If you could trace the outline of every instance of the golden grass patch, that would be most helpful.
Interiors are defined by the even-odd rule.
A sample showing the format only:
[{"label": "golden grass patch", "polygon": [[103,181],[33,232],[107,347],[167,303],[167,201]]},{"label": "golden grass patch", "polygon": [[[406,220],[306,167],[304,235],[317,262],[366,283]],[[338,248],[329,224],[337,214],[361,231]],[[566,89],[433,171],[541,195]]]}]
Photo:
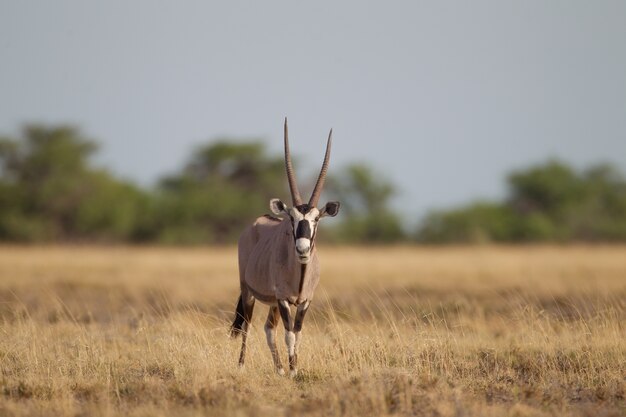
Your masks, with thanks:
[{"label": "golden grass patch", "polygon": [[[374,248],[322,248],[322,281],[304,325],[299,374],[293,379],[274,375],[262,327],[267,308],[257,302],[245,369],[236,366],[240,341],[226,337],[238,292],[235,248],[188,248],[0,247],[0,369],[1,375],[0,414],[17,416],[142,415],[336,415],[525,416],[567,415],[576,416],[617,416],[626,414],[626,246],[529,247]],[[279,346],[285,362],[285,346]]]}]

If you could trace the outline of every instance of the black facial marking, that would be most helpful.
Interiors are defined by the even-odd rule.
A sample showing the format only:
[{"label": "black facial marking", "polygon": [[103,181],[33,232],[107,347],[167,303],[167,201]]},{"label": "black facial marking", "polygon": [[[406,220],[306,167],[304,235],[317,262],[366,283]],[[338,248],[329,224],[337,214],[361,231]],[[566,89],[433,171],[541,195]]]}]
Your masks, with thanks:
[{"label": "black facial marking", "polygon": [[308,213],[313,207],[305,203],[306,204],[299,205],[295,207],[298,211],[304,215]]},{"label": "black facial marking", "polygon": [[309,221],[305,220],[301,220],[303,221],[299,221],[296,231],[296,239],[303,238],[311,239],[312,237]]}]

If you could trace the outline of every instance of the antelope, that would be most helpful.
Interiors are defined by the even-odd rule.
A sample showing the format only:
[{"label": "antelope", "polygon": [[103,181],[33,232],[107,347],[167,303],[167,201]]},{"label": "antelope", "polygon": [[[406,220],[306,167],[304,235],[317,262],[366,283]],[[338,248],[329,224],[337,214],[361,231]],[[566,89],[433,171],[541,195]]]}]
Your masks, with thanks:
[{"label": "antelope", "polygon": [[[320,270],[315,241],[320,218],[338,215],[340,203],[336,201],[327,202],[322,208],[316,207],[323,188],[328,168],[332,141],[332,128],[329,134],[323,164],[309,202],[304,204],[299,192],[290,156],[287,119],[284,120],[284,153],[286,170],[293,206],[289,207],[279,199],[273,197],[269,204],[271,212],[280,218],[269,215],[258,217],[255,222],[244,230],[238,242],[238,255],[240,286],[241,291],[237,304],[235,317],[231,327],[230,337],[243,336],[239,360],[239,367],[244,366],[248,331],[256,299],[270,307],[264,329],[276,372],[280,375],[285,374],[276,346],[277,325],[280,315],[285,331],[285,343],[287,347],[290,375],[295,376],[297,372],[297,355],[303,321],[320,279]],[[291,313],[291,306],[295,306],[295,319]]]}]

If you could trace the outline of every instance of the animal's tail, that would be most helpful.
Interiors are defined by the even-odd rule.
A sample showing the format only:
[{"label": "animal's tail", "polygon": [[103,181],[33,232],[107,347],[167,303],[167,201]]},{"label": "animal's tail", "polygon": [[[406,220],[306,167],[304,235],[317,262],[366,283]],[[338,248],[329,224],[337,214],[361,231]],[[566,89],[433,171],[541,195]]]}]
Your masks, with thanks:
[{"label": "animal's tail", "polygon": [[231,326],[230,333],[230,337],[236,337],[243,332],[244,317],[244,313],[242,297],[241,294],[238,299],[235,316],[234,320]]}]

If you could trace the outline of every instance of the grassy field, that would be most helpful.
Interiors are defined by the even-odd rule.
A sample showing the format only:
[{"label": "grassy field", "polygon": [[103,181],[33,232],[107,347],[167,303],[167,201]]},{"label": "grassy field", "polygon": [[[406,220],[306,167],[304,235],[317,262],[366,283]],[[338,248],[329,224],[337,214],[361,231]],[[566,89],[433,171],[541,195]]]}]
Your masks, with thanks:
[{"label": "grassy field", "polygon": [[[0,415],[80,416],[319,415],[532,416],[626,416],[626,246],[574,247],[373,248],[322,248],[322,281],[304,325],[298,375],[292,379],[274,374],[262,327],[268,308],[257,303],[245,369],[236,366],[240,340],[226,337],[238,293],[235,249],[92,248],[72,247],[28,248],[0,247]],[[279,339],[283,362],[287,360],[280,327]]]}]

